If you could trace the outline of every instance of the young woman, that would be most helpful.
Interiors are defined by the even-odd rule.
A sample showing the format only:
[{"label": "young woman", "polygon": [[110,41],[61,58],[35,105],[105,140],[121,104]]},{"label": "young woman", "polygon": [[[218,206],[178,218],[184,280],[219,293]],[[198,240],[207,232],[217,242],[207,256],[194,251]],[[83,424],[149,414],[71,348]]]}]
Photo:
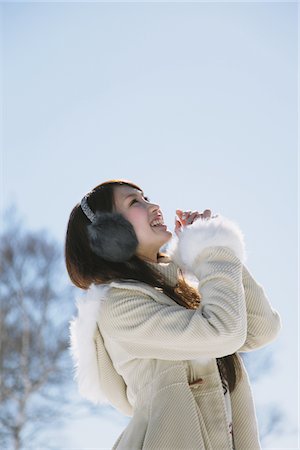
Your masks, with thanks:
[{"label": "young woman", "polygon": [[[271,306],[262,286],[256,282],[245,266],[246,253],[243,234],[236,223],[220,215],[212,215],[211,211],[178,211],[173,235],[163,223],[163,217],[159,206],[145,197],[141,188],[127,180],[110,180],[96,187],[75,206],[70,215],[66,234],[65,251],[66,265],[71,281],[86,292],[78,298],[78,316],[70,323],[71,347],[76,369],[76,375],[81,395],[96,403],[108,403],[132,418],[113,446],[113,450],[176,450],[253,450],[260,449],[258,427],[253,398],[248,376],[239,352],[251,351],[265,346],[276,338],[281,328],[281,317]],[[197,281],[197,287],[187,278],[190,273]],[[164,253],[160,250],[166,243],[168,248]]]}]

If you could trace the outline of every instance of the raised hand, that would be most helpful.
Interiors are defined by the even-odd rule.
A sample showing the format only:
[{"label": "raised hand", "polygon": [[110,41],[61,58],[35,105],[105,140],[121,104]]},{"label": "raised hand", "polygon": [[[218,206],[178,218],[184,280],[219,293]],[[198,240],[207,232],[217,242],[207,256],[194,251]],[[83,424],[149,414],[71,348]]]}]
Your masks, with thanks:
[{"label": "raised hand", "polygon": [[212,213],[210,209],[206,209],[203,213],[201,213],[197,211],[183,211],[178,209],[176,210],[175,225],[175,232],[179,237],[179,234],[185,226],[192,224],[195,220],[200,219],[208,219],[212,218],[217,217],[217,215],[211,216]]}]

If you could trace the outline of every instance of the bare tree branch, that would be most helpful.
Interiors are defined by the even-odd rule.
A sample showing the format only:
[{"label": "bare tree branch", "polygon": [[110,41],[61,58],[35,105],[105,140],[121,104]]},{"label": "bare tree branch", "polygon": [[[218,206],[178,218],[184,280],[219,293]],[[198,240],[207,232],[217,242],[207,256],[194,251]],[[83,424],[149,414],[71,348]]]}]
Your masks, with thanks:
[{"label": "bare tree branch", "polygon": [[48,422],[57,422],[60,416],[62,402],[67,400],[64,394],[66,383],[69,379],[70,367],[66,364],[68,345],[68,321],[74,306],[71,301],[67,308],[66,303],[71,296],[71,289],[65,283],[61,248],[43,232],[31,232],[25,229],[22,223],[16,216],[16,211],[12,209],[7,213],[5,230],[0,235],[0,372],[0,425],[0,443],[3,448],[20,449],[30,441],[31,446],[38,429],[46,427]]}]

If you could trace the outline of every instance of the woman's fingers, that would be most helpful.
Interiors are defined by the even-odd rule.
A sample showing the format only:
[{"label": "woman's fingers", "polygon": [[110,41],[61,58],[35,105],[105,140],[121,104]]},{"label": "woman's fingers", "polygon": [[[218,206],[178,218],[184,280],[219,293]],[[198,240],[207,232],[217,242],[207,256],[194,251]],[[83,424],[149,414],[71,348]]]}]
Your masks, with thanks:
[{"label": "woman's fingers", "polygon": [[186,224],[192,224],[194,220],[198,217],[199,217],[199,215],[198,211],[196,211],[192,213],[186,218]]},{"label": "woman's fingers", "polygon": [[211,210],[210,209],[206,209],[203,213],[204,217],[210,217],[211,215]]},{"label": "woman's fingers", "polygon": [[199,213],[198,211],[193,211],[193,213],[190,209],[189,211],[176,210],[176,213],[179,219],[182,220],[189,221],[189,220],[194,218],[197,216],[203,216],[204,218],[211,217],[211,213],[212,213],[210,209],[206,209],[203,213]]},{"label": "woman's fingers", "polygon": [[175,232],[177,235],[178,237],[179,235],[179,234],[182,230],[182,225],[180,221],[176,219],[175,220]]},{"label": "woman's fingers", "polygon": [[218,216],[212,216],[212,213],[210,209],[206,209],[203,213],[196,211],[187,210],[189,211],[183,211],[178,209],[176,210],[177,218],[175,218],[175,230],[176,232],[180,232],[183,226],[185,226],[191,224],[196,220],[200,218],[203,219],[212,218]]}]

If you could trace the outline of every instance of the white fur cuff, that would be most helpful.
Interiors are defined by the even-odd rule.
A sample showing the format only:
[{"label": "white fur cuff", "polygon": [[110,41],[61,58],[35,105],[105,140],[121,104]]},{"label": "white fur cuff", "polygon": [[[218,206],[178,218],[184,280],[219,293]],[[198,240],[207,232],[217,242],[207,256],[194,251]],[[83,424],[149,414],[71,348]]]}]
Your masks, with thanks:
[{"label": "white fur cuff", "polygon": [[191,270],[195,260],[202,252],[205,248],[218,246],[227,247],[232,250],[235,255],[240,259],[242,263],[245,263],[247,257],[245,247],[244,236],[238,225],[224,216],[219,215],[214,218],[196,220],[193,224],[184,227],[179,236],[174,235],[168,245],[167,252],[171,257],[182,269]]}]

